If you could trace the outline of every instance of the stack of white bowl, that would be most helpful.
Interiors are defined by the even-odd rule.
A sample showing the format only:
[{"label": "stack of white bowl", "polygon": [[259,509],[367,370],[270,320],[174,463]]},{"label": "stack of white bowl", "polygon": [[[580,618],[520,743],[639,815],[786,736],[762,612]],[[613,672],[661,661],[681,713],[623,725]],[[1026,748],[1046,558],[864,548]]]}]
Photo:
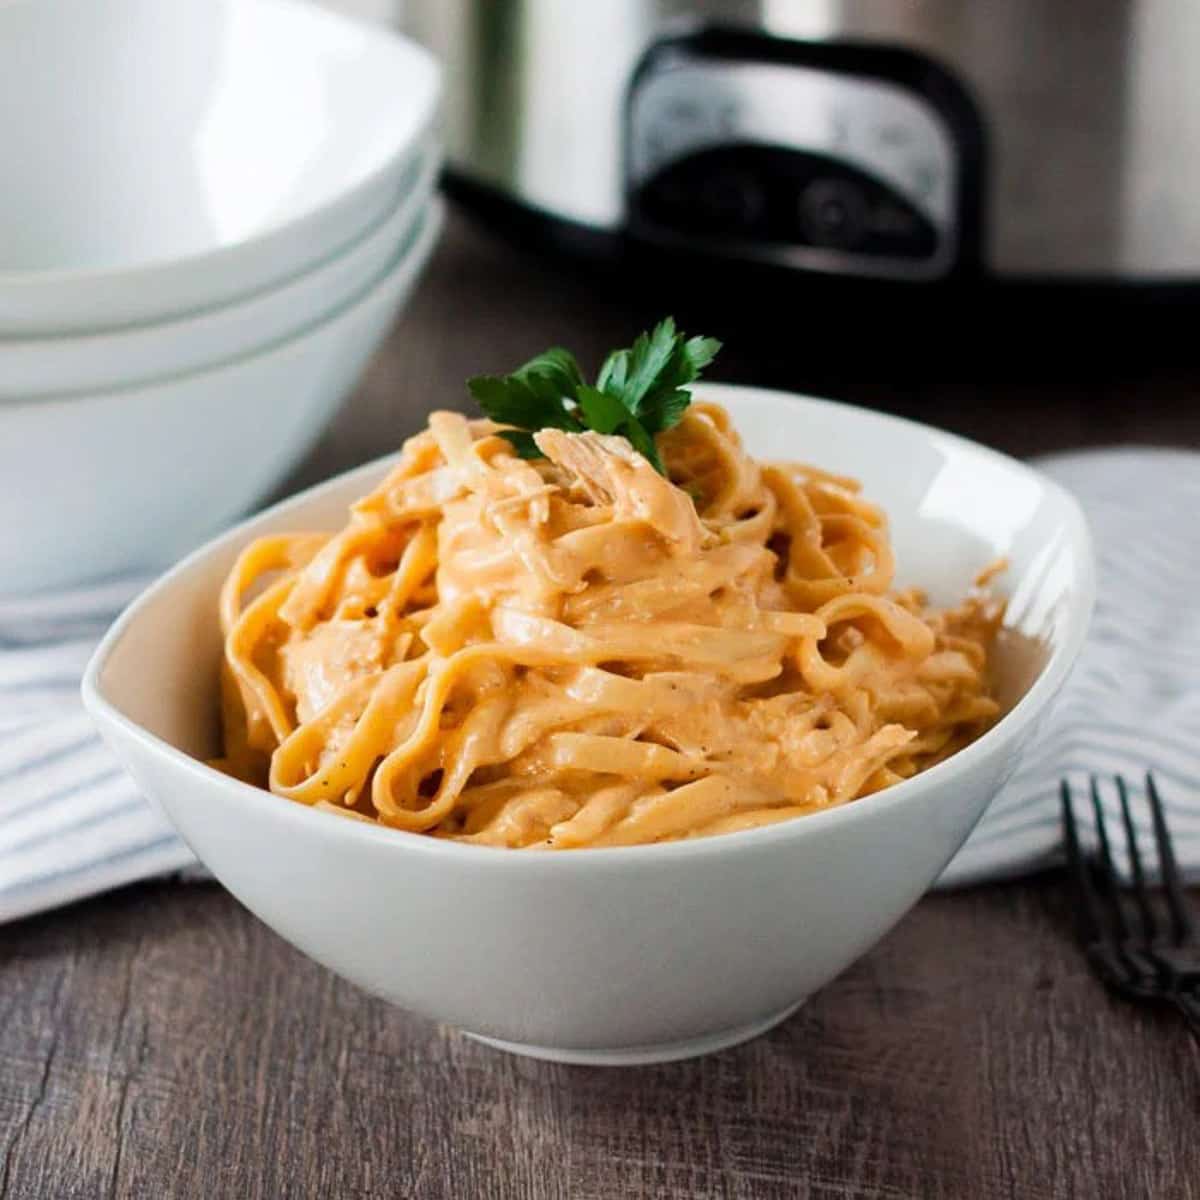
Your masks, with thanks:
[{"label": "stack of white bowl", "polygon": [[302,0],[8,0],[0,6],[0,549],[0,592],[24,592],[158,565],[197,544],[265,496],[311,446],[389,329],[431,253],[443,216],[435,191],[440,152],[432,130],[440,89],[438,65],[420,47],[384,30],[349,20]]}]

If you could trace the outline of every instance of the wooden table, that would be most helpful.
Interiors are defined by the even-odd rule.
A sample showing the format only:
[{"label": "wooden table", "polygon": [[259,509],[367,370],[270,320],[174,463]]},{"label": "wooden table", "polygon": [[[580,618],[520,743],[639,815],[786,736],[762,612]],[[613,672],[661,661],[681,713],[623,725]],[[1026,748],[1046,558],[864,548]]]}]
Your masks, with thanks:
[{"label": "wooden table", "polygon": [[[213,885],[151,882],[0,929],[0,1197],[495,1197],[970,1197],[1166,1198],[1200,1196],[1200,1050],[1171,1016],[1113,1000],[1091,978],[1073,942],[1070,894],[1058,876],[927,897],[883,942],[779,1029],[747,1045],[695,1062],[621,1072],[564,1067],[506,1057],[367,997],[288,947]],[[294,484],[388,451],[432,407],[459,404],[468,373],[505,368],[553,341],[571,345],[589,362],[639,328],[655,298],[649,289],[632,299],[574,269],[519,253],[455,219],[421,292],[343,414]],[[868,351],[841,363],[804,346],[813,322],[797,318],[797,340],[782,357],[748,339],[729,347],[721,377],[786,381],[923,417],[1017,453],[1124,440],[1200,445],[1195,370],[1131,361],[1122,372],[1056,367],[975,371],[937,356],[901,383]]]}]

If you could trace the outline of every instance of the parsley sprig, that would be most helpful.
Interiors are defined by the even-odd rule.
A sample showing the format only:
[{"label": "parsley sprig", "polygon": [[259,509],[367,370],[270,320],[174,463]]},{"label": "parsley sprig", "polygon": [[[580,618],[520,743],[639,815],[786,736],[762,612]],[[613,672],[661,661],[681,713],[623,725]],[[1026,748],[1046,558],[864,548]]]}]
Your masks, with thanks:
[{"label": "parsley sprig", "polygon": [[722,346],[717,339],[685,336],[668,316],[649,333],[640,333],[631,347],[613,351],[606,359],[592,385],[587,383],[572,353],[556,346],[541,353],[507,376],[477,376],[468,381],[468,389],[484,412],[497,423],[512,427],[501,432],[522,458],[542,457],[532,435],[548,426],[576,433],[586,429],[623,436],[662,474],[667,474],[654,441],[656,435],[678,423],[692,399],[687,386],[697,380]]}]

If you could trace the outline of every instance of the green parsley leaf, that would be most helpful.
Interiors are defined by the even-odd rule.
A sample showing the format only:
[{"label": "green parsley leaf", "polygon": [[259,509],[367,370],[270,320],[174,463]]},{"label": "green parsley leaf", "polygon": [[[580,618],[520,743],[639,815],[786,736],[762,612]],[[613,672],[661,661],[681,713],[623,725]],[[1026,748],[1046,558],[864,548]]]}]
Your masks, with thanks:
[{"label": "green parsley leaf", "polygon": [[613,350],[602,364],[596,380],[596,388],[610,395],[621,396],[625,390],[630,354],[629,349]]},{"label": "green parsley leaf", "polygon": [[636,338],[631,349],[625,353],[623,377],[611,381],[611,394],[619,396],[625,406],[636,415],[641,415],[646,399],[672,361],[675,351],[677,335],[673,318],[668,317],[658,324],[649,335],[643,333]]},{"label": "green parsley leaf", "polygon": [[658,427],[651,430],[656,433],[678,424],[691,401],[690,392],[680,389],[665,394],[657,401],[656,420],[650,424]]},{"label": "green parsley leaf", "polygon": [[623,436],[661,473],[666,473],[654,441],[655,435],[678,424],[691,401],[689,386],[721,349],[718,340],[704,337],[685,338],[668,316],[649,332],[638,335],[631,347],[612,351],[603,364],[593,387],[585,383],[576,359],[563,348],[550,348],[507,376],[480,376],[468,380],[468,388],[484,412],[499,424],[516,427],[502,432],[523,458],[541,457],[531,434],[548,426],[574,432],[589,429],[606,434]]},{"label": "green parsley leaf", "polygon": [[716,338],[698,336],[687,340],[684,345],[685,353],[690,365],[693,379],[698,378],[702,370],[712,362],[722,347],[722,343]]},{"label": "green parsley leaf", "polygon": [[510,375],[504,377],[482,376],[468,380],[468,389],[486,414],[499,423],[534,430],[548,426],[577,431],[582,427],[565,403],[574,398],[575,390],[583,381],[577,362],[568,350],[552,348],[532,359]]},{"label": "green parsley leaf", "polygon": [[691,400],[686,386],[695,381],[720,349],[720,342],[710,338],[693,338],[686,341],[682,335],[675,334],[672,322],[670,326],[672,337],[669,355],[658,369],[647,391],[636,404],[636,410],[651,433],[657,433],[678,423]]},{"label": "green parsley leaf", "polygon": [[616,433],[631,415],[619,399],[598,389],[583,385],[579,390],[577,397],[581,413],[589,428],[604,434]]},{"label": "green parsley leaf", "polygon": [[534,459],[544,457],[541,450],[537,446],[532,433],[521,430],[503,430],[499,435],[504,438],[512,445],[518,456],[523,459]]},{"label": "green parsley leaf", "polygon": [[521,367],[516,374],[523,377],[533,376],[545,381],[562,395],[569,397],[573,396],[576,388],[583,383],[583,378],[579,365],[570,351],[557,347],[553,347],[541,353]]},{"label": "green parsley leaf", "polygon": [[467,386],[482,410],[496,422],[522,427],[542,427],[553,415],[553,408],[548,414],[547,406],[540,397],[525,384],[511,379],[484,376],[470,379]]}]

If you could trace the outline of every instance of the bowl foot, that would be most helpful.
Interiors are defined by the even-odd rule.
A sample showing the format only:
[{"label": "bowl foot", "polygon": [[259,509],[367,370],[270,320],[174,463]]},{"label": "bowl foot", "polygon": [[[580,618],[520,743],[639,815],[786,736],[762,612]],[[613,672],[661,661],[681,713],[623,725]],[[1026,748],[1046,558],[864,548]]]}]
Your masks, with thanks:
[{"label": "bowl foot", "polygon": [[562,1048],[506,1041],[464,1031],[465,1036],[496,1049],[527,1057],[566,1064],[600,1066],[638,1066],[669,1062],[697,1057],[732,1047],[757,1037],[788,1018],[805,1002],[801,999],[783,1010],[757,1022],[689,1039],[666,1043],[606,1049],[588,1049]]}]

